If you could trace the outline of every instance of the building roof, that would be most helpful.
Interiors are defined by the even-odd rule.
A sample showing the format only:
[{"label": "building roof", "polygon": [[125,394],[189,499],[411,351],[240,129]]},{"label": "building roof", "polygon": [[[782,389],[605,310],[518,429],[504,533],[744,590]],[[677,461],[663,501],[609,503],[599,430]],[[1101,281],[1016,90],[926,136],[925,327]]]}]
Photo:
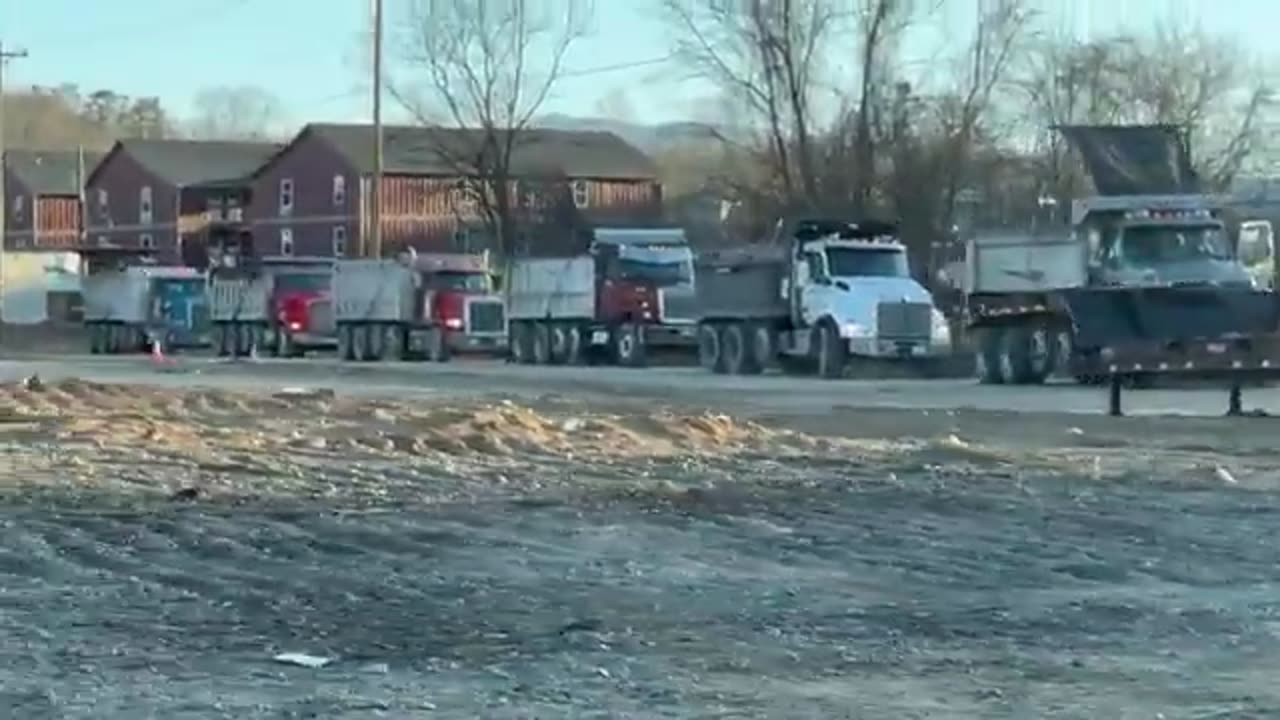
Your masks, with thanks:
[{"label": "building roof", "polygon": [[226,183],[250,177],[283,146],[273,143],[189,140],[123,139],[117,142],[111,152],[124,151],[149,171],[175,185],[189,186]]},{"label": "building roof", "polygon": [[[516,176],[537,176],[560,175],[581,178],[612,179],[652,179],[657,177],[656,165],[648,156],[613,133],[598,131],[575,131],[529,128],[519,132],[511,163],[512,174]],[[484,137],[482,130],[404,126],[385,126],[383,139],[384,151],[384,172],[388,174],[457,176],[469,157],[475,157]],[[341,124],[311,124],[302,133],[312,132],[328,142],[362,173],[372,173],[374,136],[371,125]]]},{"label": "building roof", "polygon": [[80,161],[80,152],[75,150],[28,150],[14,149],[5,152],[5,164],[35,195],[55,195],[78,196],[80,191],[81,180],[89,174],[103,157],[103,153],[87,151],[83,153],[84,168],[81,176]]}]

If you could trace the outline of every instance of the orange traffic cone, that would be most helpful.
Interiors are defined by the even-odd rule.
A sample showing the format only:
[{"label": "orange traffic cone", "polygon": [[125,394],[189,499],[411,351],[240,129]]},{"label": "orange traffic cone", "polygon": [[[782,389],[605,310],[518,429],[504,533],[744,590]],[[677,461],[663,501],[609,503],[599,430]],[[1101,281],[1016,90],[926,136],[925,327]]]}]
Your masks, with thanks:
[{"label": "orange traffic cone", "polygon": [[168,359],[165,355],[163,349],[161,339],[154,339],[151,346],[151,359],[153,364],[157,366],[162,366],[168,364]]}]

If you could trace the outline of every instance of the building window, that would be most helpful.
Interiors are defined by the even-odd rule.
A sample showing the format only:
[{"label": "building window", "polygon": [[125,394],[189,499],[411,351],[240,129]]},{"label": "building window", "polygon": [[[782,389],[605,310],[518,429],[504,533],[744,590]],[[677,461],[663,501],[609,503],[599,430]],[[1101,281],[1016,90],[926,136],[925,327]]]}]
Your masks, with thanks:
[{"label": "building window", "polygon": [[149,250],[155,247],[153,235],[144,233],[139,236],[139,244],[140,248]]},{"label": "building window", "polygon": [[139,192],[139,220],[140,224],[147,225],[153,223],[152,190],[150,186],[143,186]]},{"label": "building window", "polygon": [[294,252],[294,242],[292,228],[282,228],[280,231],[280,254],[283,256],[293,256]]},{"label": "building window", "polygon": [[345,205],[346,199],[346,194],[345,177],[341,175],[336,175],[333,177],[332,190],[332,201],[334,206],[340,207]]},{"label": "building window", "polygon": [[343,225],[339,225],[332,228],[332,254],[336,257],[345,257],[347,250],[347,228]]},{"label": "building window", "polygon": [[583,180],[574,180],[571,186],[574,205],[579,209],[588,207],[589,203],[589,190],[587,181]]},{"label": "building window", "polygon": [[12,218],[15,223],[21,223],[24,221],[25,209],[25,196],[21,195],[17,195],[14,199],[12,211]]},{"label": "building window", "polygon": [[294,185],[291,178],[280,179],[279,188],[279,214],[286,217],[292,213],[294,202]]}]

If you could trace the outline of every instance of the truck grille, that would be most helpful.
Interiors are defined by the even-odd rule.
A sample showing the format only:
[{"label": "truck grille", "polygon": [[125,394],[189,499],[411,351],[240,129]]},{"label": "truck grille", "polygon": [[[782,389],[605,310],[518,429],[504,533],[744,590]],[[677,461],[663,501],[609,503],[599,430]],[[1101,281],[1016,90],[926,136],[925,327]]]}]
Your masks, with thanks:
[{"label": "truck grille", "polygon": [[506,332],[504,306],[501,301],[473,301],[467,304],[467,330],[471,333],[496,333],[500,334]]},{"label": "truck grille", "polygon": [[308,307],[308,332],[319,335],[328,335],[336,332],[333,304],[331,299],[316,299],[311,301]]},{"label": "truck grille", "polygon": [[932,323],[932,307],[929,303],[907,302],[881,302],[877,308],[877,337],[884,340],[927,340],[931,337]]}]

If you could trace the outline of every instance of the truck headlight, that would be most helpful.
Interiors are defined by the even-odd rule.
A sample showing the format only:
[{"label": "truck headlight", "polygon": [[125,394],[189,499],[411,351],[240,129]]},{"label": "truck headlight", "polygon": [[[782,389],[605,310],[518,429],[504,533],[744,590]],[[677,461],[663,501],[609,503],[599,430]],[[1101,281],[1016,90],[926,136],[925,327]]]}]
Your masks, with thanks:
[{"label": "truck headlight", "polygon": [[856,323],[845,323],[840,326],[841,336],[847,339],[854,339],[871,337],[872,333],[869,327]]}]

